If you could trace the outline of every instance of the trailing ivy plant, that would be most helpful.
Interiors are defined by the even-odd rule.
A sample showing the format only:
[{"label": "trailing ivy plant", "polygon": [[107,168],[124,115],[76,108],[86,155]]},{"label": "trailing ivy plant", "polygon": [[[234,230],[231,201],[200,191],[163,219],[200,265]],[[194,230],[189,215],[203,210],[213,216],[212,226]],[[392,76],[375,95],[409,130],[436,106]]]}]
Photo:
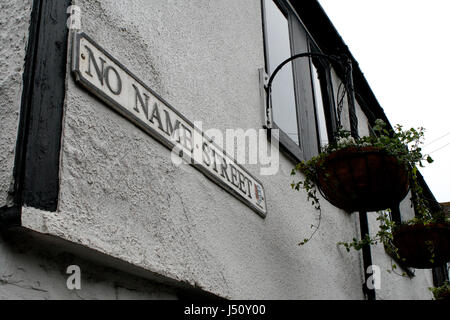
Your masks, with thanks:
[{"label": "trailing ivy plant", "polygon": [[[422,147],[425,129],[421,127],[417,129],[413,128],[405,131],[401,125],[396,125],[394,130],[388,130],[385,122],[378,119],[373,127],[374,135],[354,139],[349,131],[341,129],[337,131],[334,142],[323,147],[320,154],[307,161],[299,162],[290,174],[294,176],[299,172],[305,178],[296,182],[292,182],[291,187],[296,190],[304,189],[307,193],[307,198],[319,212],[319,221],[317,225],[312,225],[315,229],[309,237],[304,239],[299,245],[304,245],[312,238],[320,226],[321,214],[321,208],[317,191],[316,178],[324,163],[324,159],[332,152],[349,147],[376,147],[393,156],[408,169],[412,196],[411,200],[416,212],[416,216],[405,223],[410,224],[427,224],[436,222],[436,218],[431,213],[427,202],[423,195],[423,191],[417,180],[417,166],[424,167],[424,163],[432,163],[433,159],[428,155],[422,155]],[[351,248],[359,250],[366,245],[384,244],[387,251],[394,257],[400,259],[397,250],[393,244],[392,231],[399,227],[390,219],[389,210],[378,213],[377,219],[380,223],[380,229],[373,237],[367,236],[361,240],[354,239],[350,242],[338,242],[349,252]],[[393,269],[397,268],[394,264]]]},{"label": "trailing ivy plant", "polygon": [[450,297],[450,285],[449,281],[445,281],[440,287],[430,287],[429,289],[433,294],[435,300],[440,300],[449,299]]}]

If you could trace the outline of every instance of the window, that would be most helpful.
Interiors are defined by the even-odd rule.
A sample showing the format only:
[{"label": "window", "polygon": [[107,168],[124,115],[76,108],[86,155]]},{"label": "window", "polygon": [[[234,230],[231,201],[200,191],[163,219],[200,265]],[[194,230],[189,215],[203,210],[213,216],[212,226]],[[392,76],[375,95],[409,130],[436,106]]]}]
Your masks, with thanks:
[{"label": "window", "polygon": [[[295,97],[293,72],[291,63],[289,63],[277,74],[277,81],[273,82],[272,93],[272,104],[278,106],[273,111],[273,121],[278,124],[280,129],[284,131],[295,144],[299,145],[298,119],[297,118]],[[288,18],[282,10],[278,7],[274,1],[266,1],[267,41],[269,45],[267,56],[268,64],[268,71],[272,74],[278,65],[291,56],[291,47]]]},{"label": "window", "polygon": [[[280,146],[298,160],[304,160],[318,154],[321,147],[330,142],[336,123],[336,116],[328,62],[321,58],[305,58],[295,59],[284,66],[273,81],[271,98],[273,127],[280,130]],[[270,74],[286,59],[296,54],[307,52],[321,52],[306,30],[287,0],[262,0],[264,17],[265,48],[266,60],[266,70]]]},{"label": "window", "polygon": [[315,106],[317,117],[318,138],[319,142],[319,146],[323,147],[325,145],[329,143],[329,140],[326,123],[325,112],[323,102],[323,98],[321,90],[321,86],[319,77],[320,77],[318,69],[312,64],[312,70],[313,88],[314,94]]}]

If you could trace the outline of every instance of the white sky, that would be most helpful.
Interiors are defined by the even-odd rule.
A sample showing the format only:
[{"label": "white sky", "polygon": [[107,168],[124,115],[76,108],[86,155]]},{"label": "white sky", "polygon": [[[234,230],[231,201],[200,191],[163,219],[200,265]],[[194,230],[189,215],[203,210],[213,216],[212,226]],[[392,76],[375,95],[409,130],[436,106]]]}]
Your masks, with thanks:
[{"label": "white sky", "polygon": [[426,130],[423,153],[430,153],[435,162],[420,170],[438,202],[450,202],[450,33],[450,0],[318,0],[354,56],[379,102],[392,125],[401,124],[406,128],[423,126]]}]

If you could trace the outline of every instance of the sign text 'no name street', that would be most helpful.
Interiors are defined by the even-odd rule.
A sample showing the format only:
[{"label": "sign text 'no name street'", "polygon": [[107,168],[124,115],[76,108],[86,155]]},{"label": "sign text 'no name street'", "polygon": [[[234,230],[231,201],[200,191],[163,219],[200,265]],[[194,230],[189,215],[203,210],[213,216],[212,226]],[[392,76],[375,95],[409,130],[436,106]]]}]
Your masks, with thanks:
[{"label": "sign text 'no name street'", "polygon": [[[222,149],[206,136],[202,132],[133,74],[84,33],[74,34],[72,68],[77,82],[102,100],[110,107],[122,115],[144,131],[159,141],[171,150],[175,147],[182,151],[184,159],[190,159],[191,164],[213,181],[242,201],[264,218],[267,213],[264,189],[261,183]],[[192,161],[200,158],[200,161]],[[199,153],[201,157],[196,157]]]}]

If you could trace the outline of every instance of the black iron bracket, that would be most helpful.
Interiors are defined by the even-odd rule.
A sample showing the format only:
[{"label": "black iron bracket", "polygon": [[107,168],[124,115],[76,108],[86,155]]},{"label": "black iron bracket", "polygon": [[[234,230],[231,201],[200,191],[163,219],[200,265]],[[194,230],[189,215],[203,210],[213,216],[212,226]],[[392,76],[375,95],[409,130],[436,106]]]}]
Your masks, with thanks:
[{"label": "black iron bracket", "polygon": [[354,88],[352,70],[353,70],[352,63],[351,59],[345,55],[341,56],[334,55],[330,55],[319,53],[307,52],[294,55],[280,63],[269,78],[265,87],[266,93],[266,113],[271,107],[271,92],[272,86],[274,79],[279,72],[285,65],[294,60],[305,57],[310,57],[323,58],[328,60],[333,61],[341,65],[345,69],[346,73],[345,85],[347,89],[348,99],[348,103],[350,119],[350,124],[351,134],[355,139],[359,137],[358,132],[358,121],[356,113],[355,102],[355,92]]}]

